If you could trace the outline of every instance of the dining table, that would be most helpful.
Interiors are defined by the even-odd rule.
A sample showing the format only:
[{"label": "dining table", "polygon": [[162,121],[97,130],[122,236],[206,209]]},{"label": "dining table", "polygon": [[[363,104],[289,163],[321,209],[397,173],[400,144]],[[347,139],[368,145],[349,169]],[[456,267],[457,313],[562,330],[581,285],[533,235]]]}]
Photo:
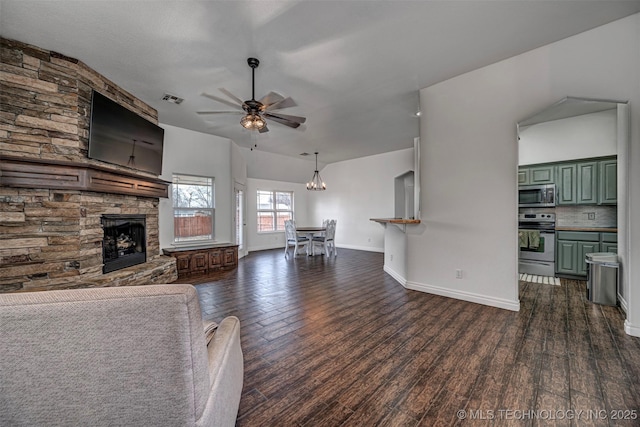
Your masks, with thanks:
[{"label": "dining table", "polygon": [[322,226],[296,226],[296,233],[301,235],[305,235],[309,241],[307,248],[307,255],[310,256],[315,255],[313,244],[313,238],[314,234],[318,233],[322,233],[326,232],[326,227]]}]

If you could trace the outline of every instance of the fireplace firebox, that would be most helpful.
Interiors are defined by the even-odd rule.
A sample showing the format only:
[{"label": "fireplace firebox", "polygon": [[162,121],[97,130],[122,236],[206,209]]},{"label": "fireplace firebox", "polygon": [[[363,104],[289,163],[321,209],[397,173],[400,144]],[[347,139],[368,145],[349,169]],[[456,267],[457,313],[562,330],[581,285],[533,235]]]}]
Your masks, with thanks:
[{"label": "fireplace firebox", "polygon": [[104,232],[103,245],[103,273],[107,273],[146,262],[146,215],[118,215],[112,214],[102,216],[102,223]]}]

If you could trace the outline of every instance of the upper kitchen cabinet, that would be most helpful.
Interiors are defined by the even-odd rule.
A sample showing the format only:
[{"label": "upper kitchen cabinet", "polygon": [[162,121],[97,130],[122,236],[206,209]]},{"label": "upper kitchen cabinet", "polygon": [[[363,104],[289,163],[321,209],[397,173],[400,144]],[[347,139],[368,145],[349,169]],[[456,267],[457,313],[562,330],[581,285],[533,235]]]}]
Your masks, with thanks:
[{"label": "upper kitchen cabinet", "polygon": [[608,158],[610,159],[583,161],[572,163],[562,163],[557,165],[556,172],[557,197],[556,204],[561,205],[585,205],[608,204],[617,204],[617,158]]},{"label": "upper kitchen cabinet", "polygon": [[556,187],[557,195],[556,204],[561,205],[572,205],[576,204],[577,198],[577,166],[574,164],[562,164],[557,166],[557,172]]},{"label": "upper kitchen cabinet", "polygon": [[599,181],[598,204],[617,204],[617,159],[611,159],[609,160],[604,160],[599,162]]},{"label": "upper kitchen cabinet", "polygon": [[521,185],[550,184],[554,184],[554,166],[547,166],[520,167],[518,173],[518,184]]},{"label": "upper kitchen cabinet", "polygon": [[577,187],[576,195],[577,197],[576,204],[598,204],[598,162],[585,162],[576,164],[577,180],[576,179]]}]

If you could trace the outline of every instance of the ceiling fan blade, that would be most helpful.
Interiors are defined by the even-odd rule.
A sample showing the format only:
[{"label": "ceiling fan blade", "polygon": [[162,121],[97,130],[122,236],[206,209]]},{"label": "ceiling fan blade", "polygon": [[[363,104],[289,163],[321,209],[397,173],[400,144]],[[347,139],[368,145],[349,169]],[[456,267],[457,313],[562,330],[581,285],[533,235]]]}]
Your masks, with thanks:
[{"label": "ceiling fan blade", "polygon": [[293,122],[300,124],[306,122],[306,118],[304,117],[277,113],[275,114],[270,112],[266,112],[262,114],[268,117],[281,119]]},{"label": "ceiling fan blade", "polygon": [[213,100],[235,108],[242,108],[241,104],[240,106],[225,99],[212,95],[206,93],[202,93],[201,95]]},{"label": "ceiling fan blade", "polygon": [[300,125],[300,123],[290,121],[281,117],[275,116],[271,114],[265,113],[264,112],[264,116],[268,117],[271,120],[289,127],[294,128],[298,128]]},{"label": "ceiling fan blade", "polygon": [[263,128],[259,129],[259,133],[265,133],[269,131],[269,130],[266,124]]},{"label": "ceiling fan blade", "polygon": [[265,105],[265,110],[274,110],[288,108],[292,107],[297,106],[297,104],[292,98],[288,97],[280,101]]},{"label": "ceiling fan blade", "polygon": [[285,99],[283,96],[275,92],[269,92],[269,93],[260,99],[259,102],[265,105],[273,104],[281,101]]},{"label": "ceiling fan blade", "polygon": [[229,91],[224,88],[218,88],[218,90],[219,90],[233,100],[237,102],[237,103],[241,108],[244,103],[244,101],[243,101],[234,95]]},{"label": "ceiling fan blade", "polygon": [[203,115],[222,114],[244,114],[244,112],[242,111],[198,111],[197,114]]}]

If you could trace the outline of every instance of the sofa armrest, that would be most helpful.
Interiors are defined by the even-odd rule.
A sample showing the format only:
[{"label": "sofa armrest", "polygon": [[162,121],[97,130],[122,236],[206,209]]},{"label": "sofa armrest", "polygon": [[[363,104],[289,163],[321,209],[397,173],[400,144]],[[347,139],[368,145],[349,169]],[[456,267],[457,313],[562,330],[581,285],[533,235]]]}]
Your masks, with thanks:
[{"label": "sofa armrest", "polygon": [[208,347],[208,355],[210,382],[210,389],[207,403],[202,416],[196,425],[222,427],[235,426],[243,384],[243,356],[240,341],[240,322],[236,317],[230,316],[221,321],[216,332]]}]

